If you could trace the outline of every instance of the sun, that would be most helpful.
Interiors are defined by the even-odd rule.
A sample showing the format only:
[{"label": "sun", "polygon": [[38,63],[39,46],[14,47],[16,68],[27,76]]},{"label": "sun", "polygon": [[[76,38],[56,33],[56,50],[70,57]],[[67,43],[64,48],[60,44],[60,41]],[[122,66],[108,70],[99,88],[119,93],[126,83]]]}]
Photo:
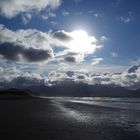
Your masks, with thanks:
[{"label": "sun", "polygon": [[70,50],[74,51],[72,52],[81,53],[90,53],[94,51],[93,43],[97,42],[96,41],[96,38],[93,36],[89,36],[87,32],[83,30],[76,30],[72,32],[71,31],[70,35],[72,38],[71,42],[70,43]]},{"label": "sun", "polygon": [[81,39],[84,39],[88,37],[88,35],[86,31],[82,30],[75,30],[77,31],[73,31],[71,34],[72,37],[77,41],[81,41]]}]

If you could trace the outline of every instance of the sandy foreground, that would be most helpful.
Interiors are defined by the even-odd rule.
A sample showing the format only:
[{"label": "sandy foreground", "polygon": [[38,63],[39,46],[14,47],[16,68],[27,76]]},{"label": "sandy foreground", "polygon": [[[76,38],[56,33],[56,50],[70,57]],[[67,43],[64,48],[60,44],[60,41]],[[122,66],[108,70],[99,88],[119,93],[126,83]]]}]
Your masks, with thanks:
[{"label": "sandy foreground", "polygon": [[80,102],[75,102],[68,100],[63,99],[63,100],[52,98],[48,98],[44,99],[27,99],[21,100],[23,99],[15,100],[0,100],[0,140],[10,139],[15,140],[15,139],[20,140],[32,140],[30,139],[37,140],[133,140],[140,140],[140,110],[114,108],[88,104]]}]

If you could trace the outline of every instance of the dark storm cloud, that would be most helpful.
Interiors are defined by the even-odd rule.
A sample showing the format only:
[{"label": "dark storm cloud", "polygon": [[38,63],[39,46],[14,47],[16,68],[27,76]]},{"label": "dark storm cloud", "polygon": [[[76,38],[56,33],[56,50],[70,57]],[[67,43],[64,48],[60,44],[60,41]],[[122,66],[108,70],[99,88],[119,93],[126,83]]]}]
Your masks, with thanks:
[{"label": "dark storm cloud", "polygon": [[77,75],[77,79],[85,79],[87,77],[83,74],[81,75]]},{"label": "dark storm cloud", "polygon": [[4,44],[0,44],[0,55],[2,55],[5,59],[17,61],[19,60],[19,56],[20,52],[24,51],[22,49],[22,48],[16,45],[9,43],[2,43]]},{"label": "dark storm cloud", "polygon": [[20,87],[25,86],[29,86],[34,85],[32,86],[39,85],[43,85],[45,82],[45,78],[43,79],[44,78],[39,75],[27,75],[29,76],[25,75],[18,75],[20,76],[16,77],[13,79],[12,80],[10,84],[14,86],[18,86],[18,87],[22,86]]},{"label": "dark storm cloud", "polygon": [[73,77],[74,76],[74,72],[72,71],[68,71],[65,73],[69,76],[67,77]]},{"label": "dark storm cloud", "polygon": [[52,54],[51,50],[45,50],[30,48],[24,48],[23,46],[15,45],[17,44],[7,43],[2,43],[4,44],[0,44],[0,56],[1,54],[3,58],[6,59],[14,61],[19,61],[21,58],[22,56],[22,59],[27,61],[28,62],[35,62],[42,61],[46,60],[52,56]]},{"label": "dark storm cloud", "polygon": [[135,65],[133,66],[128,69],[128,73],[132,73],[137,72],[135,71],[139,69],[140,65]]},{"label": "dark storm cloud", "polygon": [[76,61],[75,57],[71,56],[67,56],[69,57],[65,57],[64,60],[68,62],[75,63]]},{"label": "dark storm cloud", "polygon": [[65,51],[64,52],[59,54],[56,56],[54,57],[58,60],[63,61],[70,63],[79,63],[83,61],[84,59],[82,55],[80,55],[77,53]]},{"label": "dark storm cloud", "polygon": [[61,41],[71,41],[72,39],[72,37],[68,35],[65,31],[61,30],[63,31],[57,31],[52,34],[54,38],[55,38]]},{"label": "dark storm cloud", "polygon": [[52,55],[50,50],[41,50],[30,48],[29,49],[25,49],[23,52],[23,55],[27,61],[32,62],[34,62],[46,60],[49,58],[51,58]]}]

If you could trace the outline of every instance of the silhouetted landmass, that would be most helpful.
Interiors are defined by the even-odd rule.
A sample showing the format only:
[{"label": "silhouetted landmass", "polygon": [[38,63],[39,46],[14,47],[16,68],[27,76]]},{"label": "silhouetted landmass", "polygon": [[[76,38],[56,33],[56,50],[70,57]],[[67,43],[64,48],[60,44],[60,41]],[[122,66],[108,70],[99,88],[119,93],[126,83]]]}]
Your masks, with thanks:
[{"label": "silhouetted landmass", "polygon": [[23,90],[14,88],[10,88],[10,89],[0,91],[0,99],[24,99],[31,98],[35,98],[32,92],[33,91],[27,90]]},{"label": "silhouetted landmass", "polygon": [[82,83],[76,83],[72,84],[59,85],[51,86],[40,86],[30,87],[30,89],[34,92],[36,92],[40,94],[38,95],[49,96],[61,96],[78,97],[76,96],[81,97],[87,96],[94,97],[140,97],[140,89],[134,90],[130,90],[123,87],[110,86],[102,85],[90,85]]},{"label": "silhouetted landmass", "polygon": [[111,85],[90,85],[83,83],[77,83],[70,81],[63,83],[59,83],[53,86],[49,86],[43,85],[33,86],[26,88],[19,87],[19,89],[14,88],[6,90],[1,91],[0,94],[0,98],[27,98],[35,96],[62,96],[67,97],[65,96],[72,97],[110,97],[140,97],[140,89],[132,90],[123,87],[119,87]]}]

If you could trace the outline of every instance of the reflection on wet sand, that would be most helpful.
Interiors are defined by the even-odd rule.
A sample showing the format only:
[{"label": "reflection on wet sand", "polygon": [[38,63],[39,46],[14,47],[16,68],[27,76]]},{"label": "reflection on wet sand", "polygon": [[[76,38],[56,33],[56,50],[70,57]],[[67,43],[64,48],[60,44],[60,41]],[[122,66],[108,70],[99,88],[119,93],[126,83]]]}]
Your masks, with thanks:
[{"label": "reflection on wet sand", "polygon": [[117,126],[124,127],[124,129],[128,129],[132,131],[140,131],[140,100],[138,99],[131,99],[125,98],[127,99],[123,99],[117,98],[119,99],[113,98],[115,99],[107,98],[83,98],[75,97],[77,98],[70,97],[68,98],[52,98],[53,104],[57,107],[63,112],[65,112],[61,115],[64,115],[79,122],[87,123],[100,124],[106,122]]},{"label": "reflection on wet sand", "polygon": [[[16,100],[1,100],[0,105],[0,136],[7,140],[7,139],[22,140],[28,139],[41,140],[132,140],[132,139],[136,140],[140,140],[140,115],[139,105],[139,101],[131,100],[95,98],[64,98],[66,97],[60,98],[47,98]],[[130,106],[136,106],[136,108],[134,109],[127,107],[128,102]],[[126,106],[125,109],[117,105]],[[115,104],[115,107],[111,106],[111,104]]]}]

